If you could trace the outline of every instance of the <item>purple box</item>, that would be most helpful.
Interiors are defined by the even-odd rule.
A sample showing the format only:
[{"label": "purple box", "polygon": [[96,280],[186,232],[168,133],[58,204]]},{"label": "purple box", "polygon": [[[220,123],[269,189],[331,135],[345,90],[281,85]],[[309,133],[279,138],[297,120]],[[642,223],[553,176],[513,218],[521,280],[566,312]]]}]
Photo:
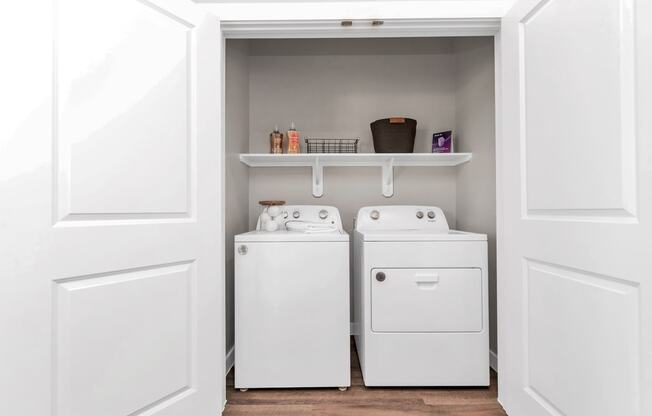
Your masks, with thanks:
[{"label": "purple box", "polygon": [[444,132],[433,133],[432,148],[432,153],[452,153],[453,149],[452,131],[444,131]]}]

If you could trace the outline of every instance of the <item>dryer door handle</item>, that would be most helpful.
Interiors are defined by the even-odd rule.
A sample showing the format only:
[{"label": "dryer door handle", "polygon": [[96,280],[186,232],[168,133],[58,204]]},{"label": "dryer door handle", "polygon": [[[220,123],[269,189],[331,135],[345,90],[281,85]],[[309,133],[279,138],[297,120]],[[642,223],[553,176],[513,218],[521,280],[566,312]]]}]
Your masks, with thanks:
[{"label": "dryer door handle", "polygon": [[414,281],[418,283],[438,283],[439,281],[439,274],[435,273],[430,273],[432,274],[416,274],[414,278]]},{"label": "dryer door handle", "polygon": [[431,274],[417,274],[414,276],[414,280],[418,288],[424,290],[434,290],[439,281],[439,275],[435,273]]}]

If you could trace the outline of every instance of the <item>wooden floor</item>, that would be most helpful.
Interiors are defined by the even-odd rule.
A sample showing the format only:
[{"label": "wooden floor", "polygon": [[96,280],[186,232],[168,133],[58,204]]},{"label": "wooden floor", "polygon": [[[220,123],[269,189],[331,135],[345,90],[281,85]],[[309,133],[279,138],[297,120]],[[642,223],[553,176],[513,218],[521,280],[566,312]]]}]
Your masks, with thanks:
[{"label": "wooden floor", "polygon": [[426,415],[467,416],[507,416],[496,400],[496,389],[497,379],[496,374],[492,371],[490,388],[368,388],[364,386],[355,348],[352,344],[351,375],[351,387],[346,391],[342,392],[335,388],[321,389],[265,389],[242,392],[233,388],[233,369],[227,377],[227,405],[223,416],[251,415],[280,416],[316,415],[325,416],[422,416]]}]

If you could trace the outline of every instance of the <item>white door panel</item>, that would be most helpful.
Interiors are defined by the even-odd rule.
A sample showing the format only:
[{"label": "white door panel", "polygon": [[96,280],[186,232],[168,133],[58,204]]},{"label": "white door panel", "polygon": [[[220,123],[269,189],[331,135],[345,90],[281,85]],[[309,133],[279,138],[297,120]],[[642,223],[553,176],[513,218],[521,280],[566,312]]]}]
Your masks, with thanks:
[{"label": "white door panel", "polygon": [[652,415],[652,302],[648,259],[652,257],[652,129],[647,116],[652,110],[651,60],[652,37],[646,23],[652,18],[651,3],[638,0],[565,1],[561,0],[519,0],[503,21],[501,33],[502,127],[499,220],[501,227],[499,249],[499,399],[511,416]]},{"label": "white door panel", "polygon": [[2,81],[4,97],[17,100],[15,108],[6,105],[12,125],[2,126],[0,160],[0,273],[3,285],[0,295],[0,313],[3,317],[0,376],[0,414],[73,416],[102,415],[219,415],[224,401],[224,374],[222,257],[220,189],[222,185],[220,130],[220,23],[185,0],[154,1],[124,0],[111,1],[61,0],[18,5],[12,18],[22,21],[22,27],[10,26],[23,47],[10,49],[10,62],[22,62],[22,54],[29,55],[27,68]]},{"label": "white door panel", "polygon": [[195,113],[194,98],[196,83],[193,24],[138,0],[120,1],[118,7],[102,7],[91,1],[66,0],[59,3],[55,52],[54,106],[55,116],[54,137],[57,154],[55,162],[60,219],[85,218],[100,219],[107,216],[137,217],[147,213],[165,216],[189,215],[192,182],[190,161],[194,131],[189,116]]},{"label": "white door panel", "polygon": [[524,149],[525,189],[527,215],[576,215],[583,218],[595,216],[635,216],[635,203],[633,107],[633,27],[630,0],[602,0],[590,2],[549,0],[539,2],[520,22],[521,63],[523,72],[521,106],[523,113],[522,137]]},{"label": "white door panel", "polygon": [[[88,415],[126,415],[142,407],[142,403],[153,403],[173,393],[185,392],[192,383],[191,340],[195,335],[191,325],[195,318],[192,314],[193,290],[195,274],[192,263],[184,263],[84,277],[56,283],[54,316],[56,340],[57,385],[68,386],[59,392],[60,408],[63,414]],[[91,388],[87,387],[89,380],[93,380]],[[104,404],[98,409],[98,403]]]}]

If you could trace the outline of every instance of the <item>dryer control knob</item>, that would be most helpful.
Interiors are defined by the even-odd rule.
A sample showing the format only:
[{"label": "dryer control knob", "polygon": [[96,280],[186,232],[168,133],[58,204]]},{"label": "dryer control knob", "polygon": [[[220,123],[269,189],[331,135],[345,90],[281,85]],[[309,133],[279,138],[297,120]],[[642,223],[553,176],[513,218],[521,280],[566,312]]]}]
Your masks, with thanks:
[{"label": "dryer control knob", "polygon": [[328,211],[326,210],[320,210],[319,214],[319,218],[323,220],[327,218],[328,216]]},{"label": "dryer control knob", "polygon": [[385,281],[386,277],[385,273],[383,272],[378,272],[376,275],[376,280],[380,282],[381,282]]},{"label": "dryer control knob", "polygon": [[418,219],[422,219],[424,217],[424,213],[421,211],[417,211],[416,216]]},{"label": "dryer control knob", "polygon": [[435,212],[431,211],[428,211],[428,215],[427,213],[429,219],[434,219],[435,217]]},{"label": "dryer control knob", "polygon": [[371,219],[376,220],[378,220],[380,216],[380,215],[379,211],[375,210],[372,210],[370,214]]},{"label": "dryer control knob", "polygon": [[294,217],[292,218],[298,219],[300,216],[300,212],[298,211],[294,211],[292,215]]}]

